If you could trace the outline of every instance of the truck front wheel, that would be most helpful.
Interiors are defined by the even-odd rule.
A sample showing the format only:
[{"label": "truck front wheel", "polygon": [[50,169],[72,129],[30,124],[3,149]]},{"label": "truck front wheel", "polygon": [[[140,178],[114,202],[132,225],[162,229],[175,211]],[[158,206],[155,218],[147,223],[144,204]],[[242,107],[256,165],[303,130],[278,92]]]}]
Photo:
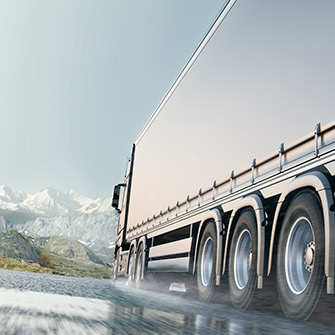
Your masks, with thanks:
[{"label": "truck front wheel", "polygon": [[214,223],[210,223],[206,225],[206,226],[201,239],[198,257],[197,258],[197,282],[199,299],[203,301],[208,302],[212,299],[215,288],[215,282],[216,274],[215,270],[216,262],[216,254],[217,246],[216,229]]},{"label": "truck front wheel", "polygon": [[245,210],[238,219],[232,238],[229,262],[229,289],[232,303],[235,307],[244,309],[247,308],[250,303],[255,291],[257,282],[256,266],[257,256],[257,240],[256,221],[254,213],[250,210]]},{"label": "truck front wheel", "polygon": [[114,261],[113,272],[113,281],[116,281],[118,276],[119,265],[120,259],[119,260],[120,256],[120,247],[117,251],[117,253]]},{"label": "truck front wheel", "polygon": [[318,199],[311,193],[306,192],[299,195],[293,200],[285,216],[280,235],[278,250],[277,265],[277,283],[278,293],[281,305],[284,312],[288,317],[305,320],[309,317],[317,305],[324,283],[324,227],[322,214]]}]

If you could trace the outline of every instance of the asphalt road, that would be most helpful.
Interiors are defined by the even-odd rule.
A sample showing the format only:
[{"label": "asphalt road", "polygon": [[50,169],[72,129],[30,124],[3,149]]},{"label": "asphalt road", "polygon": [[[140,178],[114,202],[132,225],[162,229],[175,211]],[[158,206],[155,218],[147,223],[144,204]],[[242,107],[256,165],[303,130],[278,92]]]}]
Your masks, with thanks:
[{"label": "asphalt road", "polygon": [[36,274],[22,273],[11,271],[0,271],[0,334],[72,334],[154,335],[225,334],[229,335],[244,334],[250,335],[269,334],[273,335],[282,334],[335,334],[335,326],[315,323],[290,320],[281,315],[248,310],[238,310],[230,306],[214,303],[210,304],[202,303],[195,299],[185,297],[180,293],[163,293],[126,287],[122,281],[114,285],[109,281],[104,281]]},{"label": "asphalt road", "polygon": [[286,334],[303,334],[308,335],[335,334],[335,327],[317,323],[292,320],[288,319],[284,316],[248,310],[239,310],[227,305],[203,303],[197,300],[174,294],[166,294],[129,288],[121,285],[113,288],[115,295],[111,305],[110,324],[111,330],[110,334],[145,335],[174,335],[197,335],[212,334],[239,335],[243,334],[252,335],[269,334],[273,335]]}]

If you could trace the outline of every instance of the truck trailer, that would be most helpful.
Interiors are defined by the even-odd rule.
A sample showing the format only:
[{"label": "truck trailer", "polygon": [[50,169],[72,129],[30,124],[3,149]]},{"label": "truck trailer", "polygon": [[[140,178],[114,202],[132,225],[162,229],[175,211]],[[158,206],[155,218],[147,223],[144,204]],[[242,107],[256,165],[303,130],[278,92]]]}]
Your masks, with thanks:
[{"label": "truck trailer", "polygon": [[[334,86],[335,80],[335,49],[333,41],[335,34],[335,2],[331,0],[311,1],[227,0],[198,46],[152,115],[134,143],[124,181],[114,187],[113,206],[120,214],[116,241],[114,274],[115,280],[125,275],[130,285],[140,286],[151,273],[182,274],[195,283],[198,297],[204,301],[211,301],[224,281],[228,283],[231,302],[236,308],[247,308],[257,290],[265,290],[263,282],[275,272],[279,301],[284,312],[288,317],[305,320],[311,315],[318,303],[324,286],[328,294],[334,294],[335,248],[335,123],[331,122],[335,104]],[[310,130],[306,137],[295,140]]]}]

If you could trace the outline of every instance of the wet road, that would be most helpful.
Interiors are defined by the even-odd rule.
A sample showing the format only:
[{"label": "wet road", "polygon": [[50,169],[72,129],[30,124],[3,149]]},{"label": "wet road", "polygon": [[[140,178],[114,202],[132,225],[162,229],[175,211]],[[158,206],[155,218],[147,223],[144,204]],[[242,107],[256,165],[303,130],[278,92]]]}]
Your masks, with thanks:
[{"label": "wet road", "polygon": [[175,293],[166,294],[129,288],[121,284],[114,285],[109,281],[105,281],[16,272],[12,271],[0,271],[0,334],[93,334],[128,335],[185,335],[226,334],[230,335],[245,334],[251,335],[268,334],[274,335],[281,334],[335,334],[335,327],[309,322],[294,321],[281,316],[246,310],[237,310],[230,306],[218,304],[205,304],[191,298],[187,298]]},{"label": "wet road", "polygon": [[115,289],[115,296],[111,305],[111,313],[110,318],[112,330],[110,334],[126,334],[130,335],[141,334],[148,334],[171,335],[175,334],[186,335],[220,334],[233,335],[250,334],[254,335],[269,334],[273,335],[286,334],[315,334],[335,334],[335,327],[309,322],[290,320],[283,316],[279,316],[246,310],[240,310],[220,304],[208,304],[189,298],[168,294],[164,294],[120,287]]}]

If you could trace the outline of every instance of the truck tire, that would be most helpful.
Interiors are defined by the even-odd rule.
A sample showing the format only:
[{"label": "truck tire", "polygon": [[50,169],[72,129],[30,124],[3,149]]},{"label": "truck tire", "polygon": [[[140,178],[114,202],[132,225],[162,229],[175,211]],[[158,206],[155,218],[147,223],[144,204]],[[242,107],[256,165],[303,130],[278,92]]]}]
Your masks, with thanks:
[{"label": "truck tire", "polygon": [[231,300],[234,307],[246,309],[250,303],[254,294],[256,288],[257,280],[256,266],[257,260],[257,225],[254,213],[250,210],[245,210],[240,216],[236,224],[232,239],[229,260],[229,288]]},{"label": "truck tire", "polygon": [[279,239],[277,263],[277,286],[279,298],[283,310],[287,317],[298,319],[306,320],[313,312],[319,300],[324,282],[324,228],[323,217],[318,199],[311,193],[305,192],[297,195],[292,202],[285,216]]},{"label": "truck tire", "polygon": [[216,265],[217,235],[216,230],[214,223],[208,223],[205,228],[201,239],[199,251],[197,259],[197,279],[198,295],[200,300],[207,302],[211,301],[215,290],[215,284],[216,273],[215,269]]},{"label": "truck tire", "polygon": [[141,288],[143,285],[143,281],[141,277],[142,273],[143,263],[143,259],[145,255],[144,256],[143,244],[141,244],[137,252],[136,263],[135,280],[135,284],[136,288]]},{"label": "truck tire", "polygon": [[135,267],[136,263],[134,262],[136,261],[135,256],[135,252],[133,247],[132,249],[129,256],[128,269],[128,286],[130,287],[134,287],[135,285],[134,277]]},{"label": "truck tire", "polygon": [[118,276],[119,265],[120,249],[118,249],[117,252],[114,263],[113,270],[113,282],[115,282]]}]

